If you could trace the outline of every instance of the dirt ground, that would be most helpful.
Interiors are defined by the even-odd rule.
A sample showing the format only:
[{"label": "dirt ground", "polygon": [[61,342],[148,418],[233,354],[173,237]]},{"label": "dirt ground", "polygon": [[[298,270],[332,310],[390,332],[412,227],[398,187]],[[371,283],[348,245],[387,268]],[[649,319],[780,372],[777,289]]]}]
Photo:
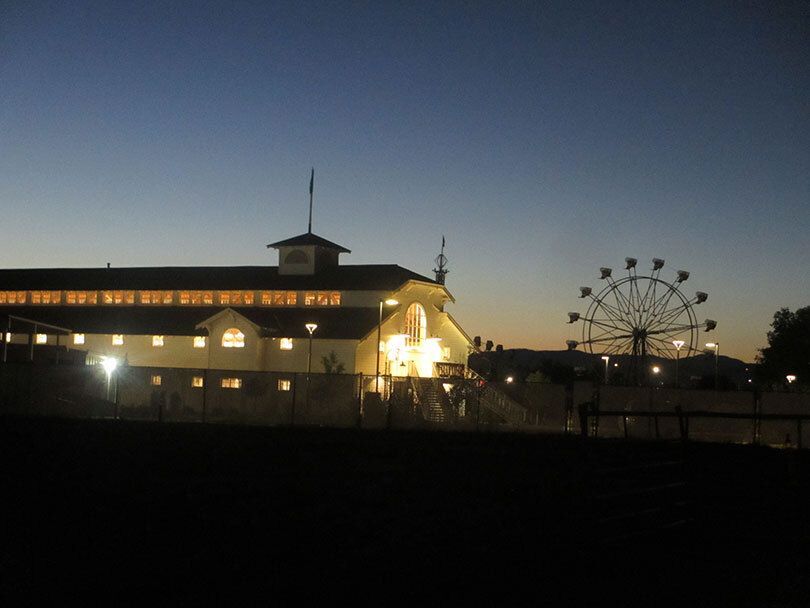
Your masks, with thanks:
[{"label": "dirt ground", "polygon": [[810,606],[810,528],[807,521],[810,460],[807,453],[741,446],[630,442],[500,433],[382,432],[1,417],[0,450],[3,513],[0,586],[9,606],[44,600],[61,604],[78,597],[95,603],[231,604],[248,596],[257,604],[350,600],[354,604],[472,603],[489,605]]}]

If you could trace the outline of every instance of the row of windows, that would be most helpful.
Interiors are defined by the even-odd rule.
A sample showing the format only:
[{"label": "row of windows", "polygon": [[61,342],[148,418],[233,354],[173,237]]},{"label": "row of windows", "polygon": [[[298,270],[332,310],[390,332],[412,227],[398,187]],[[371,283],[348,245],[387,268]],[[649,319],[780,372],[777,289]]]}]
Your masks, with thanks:
[{"label": "row of windows", "polygon": [[[0,291],[0,304],[24,304],[51,305],[64,303],[70,305],[133,305],[137,304],[144,305],[250,305],[259,304],[265,306],[297,306],[299,299],[299,293],[294,291],[207,291],[135,290],[110,290],[101,291]],[[302,292],[302,300],[305,306],[340,306],[342,293],[333,291]]]},{"label": "row of windows", "polygon": [[[221,388],[238,389],[242,389],[242,379],[237,377],[221,378],[220,384]],[[292,384],[291,379],[278,379],[277,384],[277,390],[285,392],[291,390]],[[204,388],[204,376],[193,376],[191,380],[191,388]],[[162,386],[162,375],[152,375],[149,382],[153,386]]]},{"label": "row of windows", "polygon": [[[243,348],[245,345],[245,335],[238,328],[232,328],[224,331],[221,344],[224,348]],[[280,338],[279,343],[280,350],[293,350],[293,338]],[[207,339],[203,336],[195,336],[193,339],[193,348],[205,348]],[[152,347],[163,347],[165,343],[165,337],[162,335],[152,335]],[[73,333],[73,345],[84,345],[86,342],[86,336],[82,333]],[[111,342],[113,346],[120,346],[124,344],[124,334],[113,334],[111,338]],[[47,334],[37,333],[35,340],[36,344],[47,344]],[[12,341],[12,334],[6,334],[7,341]]]}]

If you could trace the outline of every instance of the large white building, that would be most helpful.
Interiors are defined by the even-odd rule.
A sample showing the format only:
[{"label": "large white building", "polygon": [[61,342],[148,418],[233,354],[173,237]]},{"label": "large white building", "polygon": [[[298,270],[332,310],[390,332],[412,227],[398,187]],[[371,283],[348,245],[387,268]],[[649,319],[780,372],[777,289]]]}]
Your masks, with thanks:
[{"label": "large white building", "polygon": [[444,307],[455,300],[443,284],[396,265],[340,265],[339,256],[350,251],[310,232],[267,246],[278,250],[279,266],[22,269],[0,271],[0,314],[6,324],[3,339],[19,351],[17,344],[28,344],[32,353],[45,344],[84,351],[95,357],[115,357],[131,366],[260,371],[305,372],[309,364],[310,334],[306,324],[317,325],[312,333],[311,371],[317,372],[341,370],[345,373],[429,377],[462,371],[472,346],[469,338]]}]

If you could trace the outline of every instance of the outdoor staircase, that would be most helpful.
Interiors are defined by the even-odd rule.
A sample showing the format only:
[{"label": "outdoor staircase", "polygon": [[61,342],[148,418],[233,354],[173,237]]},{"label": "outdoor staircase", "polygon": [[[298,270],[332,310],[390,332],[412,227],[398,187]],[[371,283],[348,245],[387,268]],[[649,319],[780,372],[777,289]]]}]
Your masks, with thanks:
[{"label": "outdoor staircase", "polygon": [[422,409],[422,413],[425,420],[430,422],[441,423],[448,421],[448,416],[442,401],[438,380],[434,378],[411,378],[412,387],[417,398],[418,402]]},{"label": "outdoor staircase", "polygon": [[468,368],[467,373],[467,377],[478,382],[481,386],[479,397],[479,401],[481,406],[494,413],[508,423],[519,426],[530,422],[529,410],[525,407],[491,384],[486,382],[483,378],[474,371]]}]

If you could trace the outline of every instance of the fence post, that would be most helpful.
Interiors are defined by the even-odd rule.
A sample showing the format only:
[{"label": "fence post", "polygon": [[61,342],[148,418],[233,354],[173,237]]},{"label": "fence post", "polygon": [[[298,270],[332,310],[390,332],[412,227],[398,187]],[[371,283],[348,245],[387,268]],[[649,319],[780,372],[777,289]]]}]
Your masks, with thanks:
[{"label": "fence post", "polygon": [[588,402],[583,402],[578,405],[578,409],[580,425],[580,434],[583,438],[588,436],[588,415],[589,417],[588,408]]},{"label": "fence post", "polygon": [[682,406],[678,405],[674,407],[678,417],[678,421],[681,440],[686,442],[688,439],[688,418],[684,416]]},{"label": "fence post", "polygon": [[363,374],[361,373],[356,375],[357,383],[357,400],[358,404],[357,411],[357,427],[358,429],[362,428],[363,414]]}]

